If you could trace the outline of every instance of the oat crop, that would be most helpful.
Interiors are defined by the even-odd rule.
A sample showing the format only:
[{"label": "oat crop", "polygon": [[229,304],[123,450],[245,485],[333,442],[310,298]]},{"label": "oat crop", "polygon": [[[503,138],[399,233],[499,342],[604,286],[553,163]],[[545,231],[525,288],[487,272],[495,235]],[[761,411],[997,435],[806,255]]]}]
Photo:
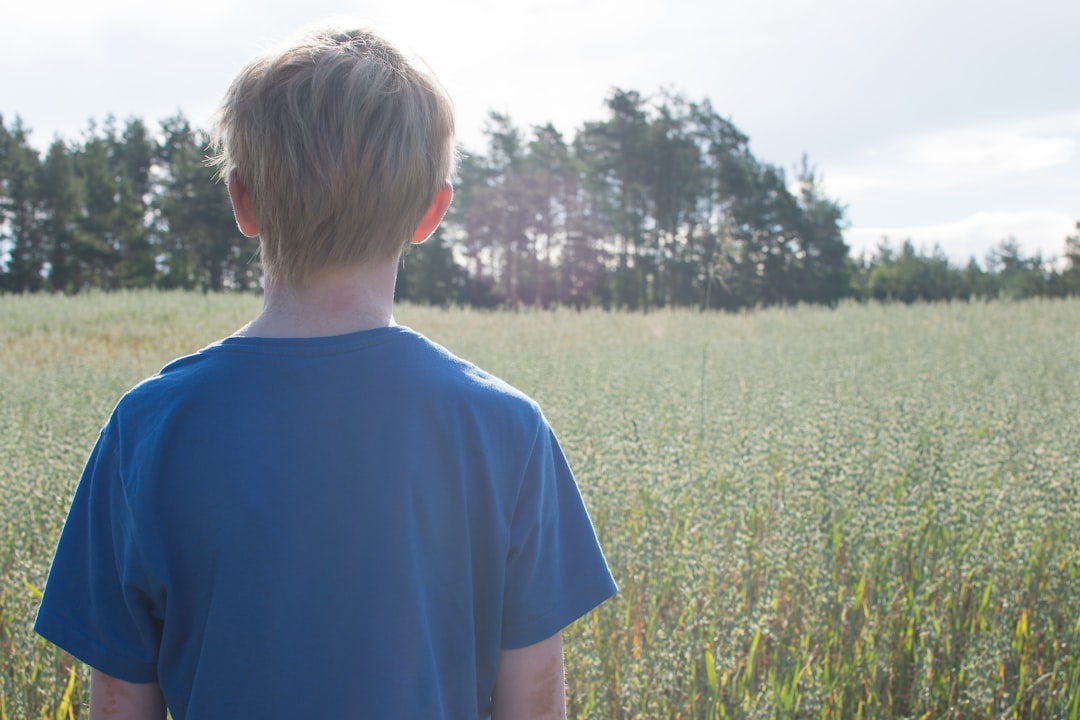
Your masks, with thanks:
[{"label": "oat crop", "polygon": [[[513,314],[403,307],[396,317],[537,397],[568,453],[620,588],[620,595],[566,631],[569,715],[584,718],[1080,718],[1080,300],[1010,303],[779,309],[733,315],[663,312],[646,315],[559,312]],[[97,431],[122,391],[172,358],[229,333],[258,310],[252,297],[140,293],[79,298],[0,296],[0,718],[85,717],[87,671],[30,633],[36,600],[72,490]]]}]

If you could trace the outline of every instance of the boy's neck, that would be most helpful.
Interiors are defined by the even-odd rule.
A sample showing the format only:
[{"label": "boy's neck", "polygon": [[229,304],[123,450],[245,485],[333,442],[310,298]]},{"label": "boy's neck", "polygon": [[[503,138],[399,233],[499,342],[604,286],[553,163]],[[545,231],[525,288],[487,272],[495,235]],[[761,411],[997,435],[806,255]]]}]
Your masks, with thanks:
[{"label": "boy's neck", "polygon": [[262,312],[256,319],[236,332],[237,336],[300,338],[339,335],[393,325],[393,299],[396,276],[396,261],[351,267],[327,269],[314,274],[300,286],[275,282],[271,274],[266,279]]}]

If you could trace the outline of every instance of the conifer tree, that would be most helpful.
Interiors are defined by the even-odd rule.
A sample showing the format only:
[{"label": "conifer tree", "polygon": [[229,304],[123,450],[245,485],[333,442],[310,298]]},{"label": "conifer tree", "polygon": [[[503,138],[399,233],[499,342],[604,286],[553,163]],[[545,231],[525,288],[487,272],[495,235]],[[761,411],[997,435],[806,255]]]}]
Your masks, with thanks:
[{"label": "conifer tree", "polygon": [[3,290],[17,293],[38,291],[43,288],[46,269],[46,254],[44,237],[40,219],[40,156],[29,142],[30,131],[17,116],[10,129],[4,128],[0,140],[0,260],[6,254],[6,261],[3,265]]}]

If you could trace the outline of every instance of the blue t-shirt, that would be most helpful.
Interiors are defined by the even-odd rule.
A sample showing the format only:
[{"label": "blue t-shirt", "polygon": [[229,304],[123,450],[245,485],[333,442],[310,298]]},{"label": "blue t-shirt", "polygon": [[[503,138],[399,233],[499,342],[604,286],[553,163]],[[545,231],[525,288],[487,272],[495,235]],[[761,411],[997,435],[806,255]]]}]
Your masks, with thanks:
[{"label": "blue t-shirt", "polygon": [[616,592],[570,468],[535,402],[405,327],[396,326],[335,337],[308,339],[230,338],[172,363],[125,395],[104,427],[84,471],[61,536],[35,626],[37,632],[93,667],[125,681],[159,683],[175,720],[236,717],[478,718],[488,716],[500,650],[528,646],[553,635]]}]

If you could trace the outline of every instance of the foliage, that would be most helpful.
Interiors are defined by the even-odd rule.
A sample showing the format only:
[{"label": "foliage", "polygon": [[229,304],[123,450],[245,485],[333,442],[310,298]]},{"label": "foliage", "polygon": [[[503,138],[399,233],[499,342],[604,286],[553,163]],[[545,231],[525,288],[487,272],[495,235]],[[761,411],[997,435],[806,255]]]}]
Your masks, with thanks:
[{"label": "foliage", "polygon": [[1017,242],[1011,238],[1002,241],[990,251],[985,261],[985,270],[972,258],[964,268],[954,266],[939,247],[935,247],[929,256],[918,252],[910,240],[904,242],[897,254],[885,239],[872,257],[862,257],[856,265],[855,281],[858,297],[881,301],[899,301],[904,303],[998,298],[1015,300],[1036,297],[1061,297],[1080,295],[1080,256],[1073,248],[1077,238],[1066,238],[1066,266],[1060,270],[1053,261],[1046,261],[1039,254],[1025,259]]},{"label": "foliage", "polygon": [[[398,318],[537,397],[566,447],[621,593],[566,632],[570,718],[1067,718],[1080,716],[1080,521],[1080,414],[1080,300],[1051,301],[892,305],[841,303],[833,312],[805,307],[715,315],[678,310],[640,314],[567,311],[498,313],[403,306]],[[29,633],[34,606],[67,504],[94,435],[120,393],[171,358],[231,332],[259,310],[253,296],[142,293],[0,297],[0,432],[0,533],[0,717],[60,717],[68,696],[73,717],[85,717],[85,670]]]},{"label": "foliage", "polygon": [[586,123],[569,143],[549,124],[523,134],[506,116],[492,113],[487,129],[488,156],[467,156],[458,177],[459,197],[450,221],[472,274],[488,278],[509,307],[599,304],[606,308],[645,310],[671,306],[740,308],[746,306],[808,302],[834,302],[850,294],[848,251],[840,233],[844,214],[838,205],[823,197],[805,161],[797,195],[792,193],[782,170],[759,162],[749,153],[747,137],[704,102],[692,102],[668,91],[651,100],[636,92],[615,89],[606,102],[607,119]]},{"label": "foliage", "polygon": [[[669,307],[734,310],[801,303],[834,305],[846,298],[905,302],[989,298],[1061,297],[1080,294],[1080,255],[1074,238],[1066,239],[1064,261],[1023,256],[1015,239],[1004,239],[984,261],[956,268],[938,247],[925,255],[906,240],[897,252],[884,239],[876,254],[853,259],[843,238],[845,207],[824,194],[816,170],[804,156],[792,182],[781,167],[759,161],[749,150],[749,138],[714,110],[708,100],[694,101],[668,90],[652,96],[615,88],[605,102],[605,117],[585,123],[568,139],[550,124],[522,130],[506,115],[491,112],[485,131],[488,146],[481,152],[464,152],[455,180],[455,199],[441,232],[402,263],[398,296],[415,302],[480,307],[597,307],[646,311]],[[0,120],[0,292],[108,290],[145,288],[258,291],[261,281],[257,242],[236,231],[224,187],[206,164],[207,134],[179,115],[162,120],[155,131],[133,117],[121,129],[111,117],[100,127],[91,122],[80,143],[54,140],[43,159],[29,142],[30,132],[18,118],[8,127]]]},{"label": "foliage", "polygon": [[18,118],[9,130],[0,119],[0,291],[19,293],[46,290],[73,294],[86,289],[118,290],[154,287],[213,290],[257,288],[261,272],[257,263],[257,243],[237,233],[224,187],[205,164],[206,133],[193,129],[182,115],[164,120],[155,136],[141,120],[131,118],[121,130],[111,117],[100,127],[91,121],[79,144],[54,139],[43,161],[29,143],[29,133]]}]

